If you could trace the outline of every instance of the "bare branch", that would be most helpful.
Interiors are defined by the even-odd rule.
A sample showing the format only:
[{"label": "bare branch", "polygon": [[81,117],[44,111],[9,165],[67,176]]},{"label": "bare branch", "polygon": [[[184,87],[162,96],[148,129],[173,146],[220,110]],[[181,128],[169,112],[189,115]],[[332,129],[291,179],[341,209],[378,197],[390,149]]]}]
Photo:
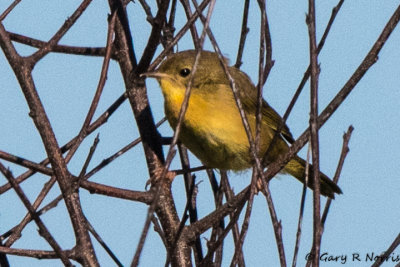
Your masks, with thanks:
[{"label": "bare branch", "polygon": [[92,0],[84,0],[81,4],[76,10],[65,22],[60,28],[48,42],[45,46],[41,47],[40,49],[27,59],[27,62],[32,68],[34,64],[35,64],[52,50],[53,48],[59,41],[75,23],[83,13],[89,5],[90,4]]},{"label": "bare branch", "polygon": [[97,262],[88,232],[86,228],[80,203],[79,196],[77,191],[78,187],[74,186],[71,175],[68,170],[60,149],[43,106],[37,92],[33,81],[29,64],[18,55],[2,24],[0,22],[0,44],[17,78],[25,97],[30,110],[30,114],[41,137],[58,183],[62,192],[71,220],[74,229],[77,242],[82,248],[82,261],[86,264],[92,266],[97,266]]},{"label": "bare branch", "polygon": [[[349,151],[349,147],[348,146],[353,129],[354,130],[353,126],[349,126],[348,130],[347,131],[343,136],[343,144],[338,165],[334,176],[333,181],[337,184],[340,177],[341,171],[343,167],[345,159]],[[328,199],[325,206],[321,220],[322,227],[324,227],[325,222],[327,217],[332,200]]]},{"label": "bare branch", "polygon": [[249,0],[245,0],[244,4],[243,15],[241,32],[238,50],[235,66],[235,67],[239,69],[242,64],[242,57],[244,49],[244,47],[247,35],[249,31],[249,29],[247,26],[247,25],[249,10],[250,1]]},{"label": "bare branch", "polygon": [[[400,233],[394,240],[387,250],[379,257],[377,257],[377,259],[371,267],[378,267],[382,265],[388,257],[390,257],[390,255],[400,244]],[[397,267],[400,265],[398,264],[395,266]]]},{"label": "bare branch", "polygon": [[319,263],[320,247],[322,230],[320,218],[320,199],[319,156],[319,138],[317,122],[318,108],[318,81],[319,77],[318,54],[316,40],[315,10],[315,0],[309,0],[309,7],[306,21],[307,23],[309,35],[311,76],[310,87],[310,121],[311,143],[312,150],[313,186],[314,184],[313,193],[313,240],[312,259],[314,267],[318,267]]},{"label": "bare branch", "polygon": [[[75,55],[96,56],[104,56],[107,50],[103,47],[80,47],[64,45],[60,45],[56,44],[58,45],[54,45],[51,52],[56,53],[62,53]],[[11,40],[19,43],[27,45],[32,47],[41,49],[47,45],[47,42],[42,41],[34,38],[21,35],[16,33],[8,32]],[[111,57],[114,59],[116,58],[116,55],[113,53]]]},{"label": "bare branch", "polygon": [[21,1],[22,0],[14,0],[11,4],[0,16],[0,21],[3,21],[7,16]]},{"label": "bare branch", "polygon": [[72,264],[69,260],[67,256],[56,241],[52,236],[40,218],[36,213],[25,194],[18,184],[14,182],[14,178],[9,170],[8,171],[0,161],[0,171],[6,178],[13,187],[18,196],[21,200],[39,228],[40,233],[53,249],[60,258],[64,265],[68,266],[72,266]]},{"label": "bare branch", "polygon": [[[371,49],[357,69],[342,88],[318,117],[318,128],[321,128],[322,126],[338,108],[373,64],[377,61],[377,56],[385,43],[397,25],[400,19],[400,5],[394,13],[384,28],[381,34]],[[307,128],[302,134],[291,146],[286,154],[281,156],[274,162],[269,165],[268,169],[265,173],[265,177],[270,179],[280,171],[287,163],[308,141],[310,137],[310,128]]]}]

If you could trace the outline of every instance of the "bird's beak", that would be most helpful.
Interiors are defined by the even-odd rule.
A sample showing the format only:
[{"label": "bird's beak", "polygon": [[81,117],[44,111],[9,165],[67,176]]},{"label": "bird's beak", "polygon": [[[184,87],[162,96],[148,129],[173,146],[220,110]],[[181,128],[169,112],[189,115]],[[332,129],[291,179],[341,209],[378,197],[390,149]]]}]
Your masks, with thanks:
[{"label": "bird's beak", "polygon": [[168,75],[164,73],[161,73],[156,70],[157,71],[149,72],[145,72],[140,75],[140,77],[147,77],[154,78],[158,79],[167,77]]}]

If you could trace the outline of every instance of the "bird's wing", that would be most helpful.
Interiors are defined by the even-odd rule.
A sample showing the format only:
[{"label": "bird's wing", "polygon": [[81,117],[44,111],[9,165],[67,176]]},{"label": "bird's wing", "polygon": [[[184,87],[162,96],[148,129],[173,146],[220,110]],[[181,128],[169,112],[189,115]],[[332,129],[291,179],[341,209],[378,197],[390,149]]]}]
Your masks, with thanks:
[{"label": "bird's wing", "polygon": [[[257,100],[257,91],[250,78],[243,72],[236,68],[232,67],[229,70],[234,79],[237,86],[239,90],[239,96],[245,110],[249,114],[256,114]],[[263,122],[276,132],[279,126],[283,122],[281,117],[263,98],[262,111],[262,118]],[[294,139],[287,125],[284,124],[281,131],[281,135],[290,143],[294,143]]]}]

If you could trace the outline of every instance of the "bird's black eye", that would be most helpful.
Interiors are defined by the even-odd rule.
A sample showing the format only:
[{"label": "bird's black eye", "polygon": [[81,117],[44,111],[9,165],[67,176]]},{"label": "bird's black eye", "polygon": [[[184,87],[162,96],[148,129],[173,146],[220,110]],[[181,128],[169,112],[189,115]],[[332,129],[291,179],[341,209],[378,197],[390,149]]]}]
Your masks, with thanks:
[{"label": "bird's black eye", "polygon": [[181,75],[179,76],[186,77],[190,74],[190,71],[191,73],[190,69],[186,68],[182,69],[181,69],[179,73]]}]

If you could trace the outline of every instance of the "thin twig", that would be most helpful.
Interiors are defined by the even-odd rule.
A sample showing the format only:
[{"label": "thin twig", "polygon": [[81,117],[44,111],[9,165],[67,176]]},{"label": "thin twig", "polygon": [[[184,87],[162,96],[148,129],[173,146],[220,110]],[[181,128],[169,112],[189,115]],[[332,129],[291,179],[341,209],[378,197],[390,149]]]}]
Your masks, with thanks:
[{"label": "thin twig", "polygon": [[[276,238],[281,237],[281,231],[278,226],[280,225],[277,219],[269,189],[265,183],[267,177],[264,177],[263,168],[260,160],[257,155],[255,145],[252,134],[250,126],[246,115],[243,108],[242,103],[239,97],[239,90],[236,85],[235,81],[229,72],[229,68],[226,63],[219,47],[211,31],[207,29],[207,33],[212,44],[219,58],[220,62],[229,81],[230,86],[232,90],[233,95],[241,117],[242,123],[244,127],[250,146],[250,150],[252,158],[253,158],[258,172],[262,178],[262,182],[265,189],[264,192],[266,195],[270,211],[271,211],[271,218],[276,221],[273,222],[274,228],[276,231]],[[283,250],[280,249],[280,257],[281,261],[284,256]],[[277,242],[278,246],[282,244],[281,248],[283,248],[283,244],[279,239]],[[201,15],[200,18],[204,24],[204,19]]]},{"label": "thin twig", "polygon": [[0,16],[0,21],[3,21],[10,12],[22,1],[20,0],[14,0],[11,4]]},{"label": "thin twig", "polygon": [[251,187],[249,198],[247,202],[247,206],[245,214],[240,233],[239,238],[235,244],[235,250],[230,266],[232,267],[236,266],[238,261],[239,261],[239,256],[243,254],[243,249],[242,249],[245,238],[250,222],[250,218],[252,210],[257,181],[258,173],[255,167],[253,167],[252,177],[251,182],[250,189]]},{"label": "thin twig", "polygon": [[168,267],[170,263],[171,257],[171,255],[173,255],[175,249],[178,244],[178,241],[181,235],[186,223],[189,218],[188,213],[190,207],[193,203],[193,199],[196,199],[197,195],[197,187],[198,186],[193,183],[192,183],[190,188],[189,189],[188,195],[182,218],[177,229],[174,240],[171,246],[166,246],[171,248],[167,251],[166,263],[165,261],[165,267]]},{"label": "thin twig", "polygon": [[286,266],[286,259],[283,241],[282,232],[282,226],[281,222],[278,218],[276,213],[271,194],[269,188],[269,183],[264,182],[264,176],[262,182],[263,186],[262,191],[266,198],[267,204],[269,211],[274,231],[275,238],[277,246],[281,266]]},{"label": "thin twig", "polygon": [[[232,189],[229,183],[228,177],[226,171],[221,171],[221,185],[222,189],[224,192],[227,202],[231,201],[234,196],[233,190]],[[239,242],[240,235],[238,223],[237,222],[233,225],[232,230],[232,234],[234,243],[235,245],[238,241]],[[237,262],[239,267],[245,267],[245,263],[243,254],[243,250],[239,250],[241,251],[238,251],[238,260]],[[234,214],[230,214],[230,219],[233,220]]]},{"label": "thin twig", "polygon": [[30,114],[41,137],[45,149],[53,169],[54,174],[64,198],[74,231],[75,237],[80,247],[81,258],[82,264],[97,266],[98,264],[90,238],[83,219],[83,213],[78,192],[78,188],[71,178],[71,176],[66,164],[46,113],[35,86],[32,75],[32,64],[25,58],[21,58],[10,40],[2,23],[0,21],[0,43],[5,55],[17,78],[30,110]]},{"label": "thin twig", "polygon": [[[223,196],[222,192],[221,187],[216,178],[215,173],[212,169],[207,169],[207,173],[213,194],[214,198],[214,203],[217,210],[222,204]],[[211,235],[207,243],[209,246],[209,244],[213,244],[222,233],[223,232],[225,227],[224,221],[222,218],[218,223],[214,224],[212,228]],[[214,257],[213,255],[214,260],[213,264],[216,266],[220,266],[221,265],[222,257],[223,243],[221,243],[221,245],[217,247],[215,251],[213,251]]]},{"label": "thin twig", "polygon": [[[379,257],[377,257],[376,261],[370,266],[373,267],[378,267],[382,265],[385,261],[385,259],[389,258],[391,253],[400,245],[400,235],[399,233],[387,250]],[[397,267],[400,265],[398,264],[395,266]]]},{"label": "thin twig", "polygon": [[[53,46],[52,51],[54,53],[62,53],[76,55],[95,56],[99,56],[104,57],[106,49],[103,47],[79,47],[75,46],[61,45],[58,44]],[[30,37],[11,32],[7,32],[9,35],[11,40],[16,42],[40,49],[47,45],[47,42],[46,42]],[[110,56],[114,59],[116,59],[116,55],[113,50],[112,56]]]},{"label": "thin twig", "polygon": [[[178,148],[181,161],[182,169],[185,173],[184,174],[184,178],[186,195],[188,203],[188,208],[190,223],[194,223],[198,220],[198,216],[197,212],[196,201],[197,194],[193,194],[193,190],[192,188],[195,184],[196,176],[191,174],[191,171],[187,148],[182,145],[178,143]],[[203,254],[200,237],[198,237],[195,242],[194,249],[195,261],[197,265],[203,258]]]},{"label": "thin twig", "polygon": [[[259,60],[259,82],[257,86],[257,91],[256,120],[255,147],[256,153],[254,154],[259,155],[260,150],[262,113],[263,98],[262,96],[263,92],[264,68],[264,57],[266,44],[265,36],[264,32],[270,31],[266,29],[266,20],[265,1],[261,0],[258,0],[259,7],[261,16],[260,35]],[[257,189],[256,188],[257,179],[262,172],[258,172],[255,165],[253,168],[251,183],[251,190],[241,230],[239,239],[235,246],[235,252],[233,258],[231,262],[231,267],[236,266],[244,241],[248,228],[254,199],[254,195]],[[268,52],[272,53],[272,50]]]},{"label": "thin twig", "polygon": [[[92,193],[101,194],[113,197],[142,202],[148,204],[152,202],[152,197],[146,192],[132,191],[89,182],[82,182],[81,180],[80,186],[88,190]],[[118,151],[111,156],[105,159],[84,176],[84,180],[88,179],[100,170],[117,158],[136,145],[140,143],[141,138],[138,138]],[[1,235],[0,239],[4,239],[12,234],[14,237],[11,236],[7,241],[5,245],[11,246],[19,236],[25,226],[32,220],[31,216],[28,213],[21,222],[10,230]],[[55,182],[55,178],[53,176],[50,181],[48,181],[35,201],[33,206],[36,210],[43,201],[44,197],[50,190]],[[58,202],[62,200],[61,194],[59,195],[48,204],[40,210],[38,212],[40,215],[57,206]],[[158,128],[166,119],[165,117],[156,124]],[[204,167],[194,168],[193,172],[199,169],[204,169]]]},{"label": "thin twig", "polygon": [[319,267],[319,259],[322,230],[320,218],[320,194],[319,161],[319,148],[318,119],[318,81],[319,77],[318,54],[316,41],[315,8],[315,0],[309,0],[309,6],[306,21],[308,27],[309,37],[309,50],[311,71],[310,92],[310,129],[311,137],[313,178],[312,176],[314,186],[313,191],[313,238],[312,261],[314,267]]},{"label": "thin twig", "polygon": [[152,25],[153,25],[153,22],[154,18],[152,14],[150,6],[147,4],[145,0],[139,0],[139,2],[142,6],[142,7],[146,14],[147,18],[146,18],[148,22]]},{"label": "thin twig", "polygon": [[67,32],[75,23],[83,13],[89,5],[90,4],[92,0],[84,0],[75,11],[65,22],[60,28],[47,43],[46,45],[42,47],[36,52],[34,54],[27,58],[27,63],[32,67],[41,59],[50,52],[53,48],[61,39]]},{"label": "thin twig", "polygon": [[158,220],[154,215],[152,218],[152,222],[154,227],[155,233],[156,231],[159,235],[165,247],[167,247],[168,244],[167,243],[164,232],[163,231]]},{"label": "thin twig", "polygon": [[20,199],[24,205],[31,215],[33,219],[37,225],[40,231],[40,235],[45,239],[54,250],[57,254],[64,265],[69,266],[73,266],[69,260],[67,256],[59,245],[50,233],[38,215],[36,214],[34,209],[30,203],[27,197],[19,185],[15,183],[14,178],[9,170],[8,171],[0,161],[0,170],[1,172],[12,186]]},{"label": "thin twig", "polygon": [[[25,167],[36,172],[38,172],[49,176],[53,175],[53,171],[52,169],[42,165],[21,157],[19,156],[13,155],[4,151],[0,151],[0,158],[9,162],[11,162],[17,164],[17,165]],[[0,194],[3,193],[2,191]]]},{"label": "thin twig", "polygon": [[209,244],[208,251],[202,262],[199,266],[203,267],[211,265],[212,259],[215,251],[222,243],[227,235],[235,225],[249,196],[250,192],[250,187],[247,187],[234,197],[228,202],[216,210],[200,220],[187,229],[195,236],[202,233],[208,229],[213,225],[218,222],[224,217],[229,214],[233,214],[229,223],[223,232],[219,237],[213,244]]},{"label": "thin twig", "polygon": [[[12,248],[0,246],[0,253],[25,257],[29,257],[39,259],[59,259],[59,257],[57,253],[53,251],[38,250],[26,249],[22,249]],[[76,254],[75,249],[71,250],[64,250],[64,252],[67,256],[69,258],[74,260],[78,260],[78,258]]]},{"label": "thin twig", "polygon": [[[190,25],[190,31],[195,49],[199,49],[199,38],[198,33],[196,27],[196,26],[194,23]],[[188,0],[180,0],[181,3],[184,9],[186,16],[188,20],[193,16],[192,12],[190,8],[190,5]]]},{"label": "thin twig", "polygon": [[[158,199],[160,195],[160,191],[163,186],[163,183],[165,183],[165,177],[176,151],[174,146],[177,144],[178,138],[183,120],[188,106],[194,75],[196,72],[200,58],[201,50],[198,50],[195,60],[193,64],[192,71],[190,75],[188,85],[185,91],[185,95],[180,110],[172,141],[162,171],[158,180],[160,181],[157,185],[157,192],[154,200],[152,204],[149,208],[147,213],[146,220],[142,232],[131,266],[138,266],[139,260],[144,243],[150,224],[151,218],[158,202]],[[208,28],[209,18],[208,19],[208,23],[204,27],[202,36],[200,39],[201,48],[203,46],[206,29]],[[212,6],[214,1],[211,1],[210,8],[208,9],[212,11]],[[211,12],[208,13],[211,15]]]},{"label": "thin twig", "polygon": [[249,31],[249,29],[247,25],[248,19],[249,10],[250,0],[245,0],[244,5],[243,12],[243,16],[242,23],[241,32],[238,50],[235,66],[235,67],[239,69],[242,64],[242,59],[244,48],[245,43],[247,35]]},{"label": "thin twig", "polygon": [[[322,112],[318,117],[318,128],[321,128],[324,124],[340,106],[369,69],[378,59],[378,54],[397,25],[400,19],[400,5],[395,11],[385,26],[377,40],[372,47],[362,62],[342,88]],[[276,160],[268,166],[268,170],[264,173],[266,178],[270,179],[280,171],[289,161],[308,141],[310,137],[310,130],[308,127],[293,144],[289,148],[288,152],[283,155],[280,155],[277,160]]]},{"label": "thin twig", "polygon": [[[5,246],[11,246],[21,237],[21,233],[27,224],[33,219],[30,213],[28,212],[20,223],[9,231],[2,235],[5,236],[3,237],[10,235],[5,244]],[[46,183],[45,184],[38,196],[32,205],[32,207],[34,210],[38,209],[44,199],[53,186],[56,182],[56,179],[53,175],[50,180]],[[37,215],[41,215],[39,211]],[[62,200],[62,197],[60,197],[60,200]]]},{"label": "thin twig", "polygon": [[[303,77],[292,98],[282,118],[282,122],[278,126],[274,136],[268,147],[265,154],[264,161],[266,157],[271,152],[277,140],[277,139],[286,123],[287,120],[305,85],[310,75],[311,71],[310,64],[306,71],[303,76]],[[345,0],[340,0],[338,4],[333,8],[331,16],[329,21],[326,27],[323,35],[318,45],[318,54],[321,51],[325,43],[326,38],[327,38],[334,21],[344,1]],[[295,140],[287,140],[292,144]]]},{"label": "thin twig", "polygon": [[[333,182],[337,184],[342,170],[345,159],[349,151],[349,146],[348,146],[353,129],[354,130],[353,126],[349,126],[348,130],[347,131],[343,136],[343,141],[342,150],[340,156],[340,157],[333,180]],[[327,217],[330,205],[331,205],[332,199],[328,198],[327,202],[326,202],[324,210],[321,219],[321,221],[322,226],[323,228]]]},{"label": "thin twig", "polygon": [[300,245],[301,233],[303,216],[305,207],[305,202],[307,191],[307,186],[309,178],[309,161],[311,149],[311,145],[309,144],[308,148],[306,164],[305,169],[305,181],[303,185],[301,200],[299,213],[297,230],[296,235],[295,247],[294,250],[292,263],[292,267],[295,267],[297,262],[297,257]]},{"label": "thin twig", "polygon": [[[85,176],[85,180],[89,179],[89,178],[102,169],[116,159],[134,147],[141,142],[141,137],[139,137],[134,140],[116,152],[110,156],[104,159],[96,166],[88,172]],[[155,124],[156,128],[157,128],[161,125],[166,121],[165,117]]]},{"label": "thin twig", "polygon": [[80,184],[81,187],[86,189],[92,193],[100,194],[117,198],[130,200],[142,202],[148,204],[152,202],[154,198],[153,196],[153,192],[149,191],[141,192],[143,191],[138,191],[123,189],[97,183],[89,181],[81,181]]},{"label": "thin twig", "polygon": [[175,37],[171,42],[149,66],[147,70],[150,71],[154,70],[158,65],[165,57],[165,56],[169,54],[172,47],[176,45],[178,42],[184,35],[187,31],[194,23],[197,19],[201,13],[201,11],[205,9],[209,4],[211,0],[203,0],[203,2],[199,5],[198,12],[197,9],[178,33],[177,33]]},{"label": "thin twig", "polygon": [[160,41],[161,33],[164,23],[166,23],[166,15],[170,0],[163,0],[160,5],[157,13],[153,21],[152,30],[141,58],[135,70],[135,74],[140,74],[146,71],[151,62]]},{"label": "thin twig", "polygon": [[117,266],[122,267],[123,265],[112,251],[104,241],[94,228],[90,222],[90,221],[85,218],[90,232],[100,244],[107,253],[110,256]]},{"label": "thin twig", "polygon": [[[126,95],[122,94],[101,116],[88,127],[88,134],[93,132],[105,123],[107,122],[110,117],[122,104],[126,100]],[[24,181],[36,173],[36,170],[30,170],[15,178],[15,180],[18,184]],[[63,153],[67,152],[72,146],[75,143],[78,136],[77,136],[72,139],[66,144],[61,147],[62,154]],[[2,194],[10,189],[11,185],[7,183],[1,186],[0,187],[0,194]],[[45,166],[49,164],[49,159],[46,159],[42,161],[41,160],[40,165]]]}]

